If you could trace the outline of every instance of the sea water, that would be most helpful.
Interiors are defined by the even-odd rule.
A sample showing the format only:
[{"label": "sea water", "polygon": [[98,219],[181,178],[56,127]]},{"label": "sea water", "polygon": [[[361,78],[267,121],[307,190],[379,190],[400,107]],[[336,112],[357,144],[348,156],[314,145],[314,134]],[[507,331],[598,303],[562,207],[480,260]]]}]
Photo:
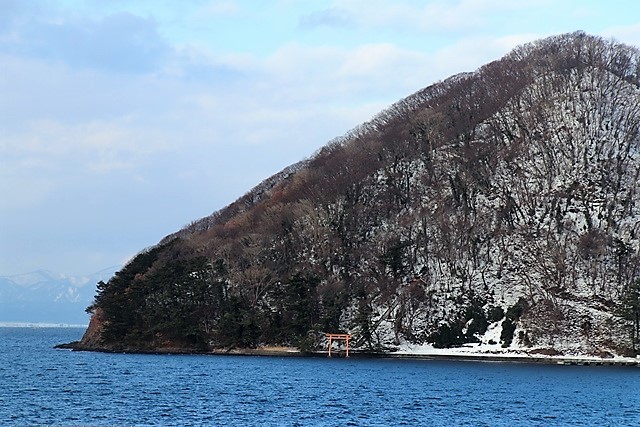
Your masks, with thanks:
[{"label": "sea water", "polygon": [[52,349],[54,345],[79,339],[84,330],[69,328],[0,328],[0,425],[163,425],[360,426],[424,425],[429,426],[640,426],[640,368],[567,366],[514,363],[461,362],[417,360],[177,355],[106,354]]}]

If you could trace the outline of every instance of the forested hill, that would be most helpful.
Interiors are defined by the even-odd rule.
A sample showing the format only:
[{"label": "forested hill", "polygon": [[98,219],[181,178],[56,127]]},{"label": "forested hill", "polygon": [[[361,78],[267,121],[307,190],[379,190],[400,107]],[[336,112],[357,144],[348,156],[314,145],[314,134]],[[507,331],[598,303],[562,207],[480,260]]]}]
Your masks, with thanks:
[{"label": "forested hill", "polygon": [[219,212],[194,222],[137,256],[106,283],[100,283],[91,326],[81,344],[82,348],[123,349],[187,348],[201,351],[272,344],[312,349],[321,343],[322,332],[350,332],[359,348],[384,350],[408,343],[431,343],[440,348],[486,339],[488,329],[498,338],[487,344],[543,352],[578,352],[602,355],[634,353],[640,312],[640,192],[640,52],[635,48],[576,32],[527,44],[471,73],[454,76],[409,96],[346,135],[329,143],[311,158],[284,170]]}]

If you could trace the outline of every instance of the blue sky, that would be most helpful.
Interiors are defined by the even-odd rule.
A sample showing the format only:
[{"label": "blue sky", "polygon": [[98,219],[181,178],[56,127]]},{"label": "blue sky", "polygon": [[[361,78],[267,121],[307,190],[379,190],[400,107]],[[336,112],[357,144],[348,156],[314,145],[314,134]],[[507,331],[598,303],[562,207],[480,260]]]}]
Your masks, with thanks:
[{"label": "blue sky", "polygon": [[175,230],[230,203],[266,177],[303,158],[402,97],[453,74],[474,69],[501,56],[519,44],[555,34],[580,30],[640,46],[640,3],[635,1],[513,0],[388,1],[372,0],[261,1],[79,0],[0,0],[0,243],[0,276],[45,269],[71,274],[86,274],[116,265]]}]

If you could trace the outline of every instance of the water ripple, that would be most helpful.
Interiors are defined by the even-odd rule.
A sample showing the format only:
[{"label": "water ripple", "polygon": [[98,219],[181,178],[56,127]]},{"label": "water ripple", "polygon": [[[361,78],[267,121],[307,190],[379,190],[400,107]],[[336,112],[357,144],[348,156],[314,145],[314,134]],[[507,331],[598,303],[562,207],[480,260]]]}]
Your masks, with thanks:
[{"label": "water ripple", "polygon": [[634,391],[640,386],[640,370],[633,368],[593,367],[564,367],[518,364],[491,364],[435,361],[269,358],[221,356],[173,356],[85,353],[52,350],[54,344],[78,339],[83,331],[59,329],[41,330],[0,328],[0,342],[4,351],[0,355],[0,425],[142,425],[220,425],[243,426],[315,425],[319,426],[352,425],[384,426],[388,425],[471,426],[561,426],[599,425],[640,426],[640,400]]}]

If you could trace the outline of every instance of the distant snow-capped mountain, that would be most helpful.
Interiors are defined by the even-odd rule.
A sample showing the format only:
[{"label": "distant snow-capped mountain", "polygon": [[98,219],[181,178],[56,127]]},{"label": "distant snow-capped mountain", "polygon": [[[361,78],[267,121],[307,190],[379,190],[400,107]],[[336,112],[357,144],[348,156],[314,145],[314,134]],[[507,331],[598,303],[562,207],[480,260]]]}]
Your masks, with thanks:
[{"label": "distant snow-capped mountain", "polygon": [[120,267],[114,266],[92,274],[78,276],[74,276],[43,270],[39,270],[23,274],[10,276],[0,276],[0,322],[44,322],[51,323],[84,324],[88,322],[89,317],[85,312],[85,308],[92,303],[95,294],[97,281],[106,280],[114,274]]}]

